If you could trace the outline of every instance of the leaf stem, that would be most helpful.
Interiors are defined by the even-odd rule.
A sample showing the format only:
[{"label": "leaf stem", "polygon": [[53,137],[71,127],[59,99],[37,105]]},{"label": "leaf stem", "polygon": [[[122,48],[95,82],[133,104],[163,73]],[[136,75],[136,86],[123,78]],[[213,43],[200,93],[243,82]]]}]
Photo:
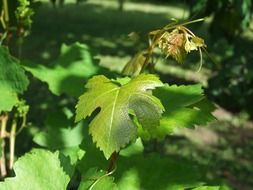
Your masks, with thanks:
[{"label": "leaf stem", "polygon": [[109,165],[107,171],[109,173],[114,170],[115,166],[116,168],[116,163],[118,155],[118,153],[117,152],[113,152],[113,153],[110,158]]}]

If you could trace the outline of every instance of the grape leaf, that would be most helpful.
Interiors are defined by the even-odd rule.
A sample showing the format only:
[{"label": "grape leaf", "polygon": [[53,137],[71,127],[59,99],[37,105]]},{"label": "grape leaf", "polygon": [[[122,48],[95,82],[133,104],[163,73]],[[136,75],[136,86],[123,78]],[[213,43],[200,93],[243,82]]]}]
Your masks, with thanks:
[{"label": "grape leaf", "polygon": [[176,129],[181,128],[190,128],[196,125],[203,125],[215,119],[211,112],[216,108],[205,98],[201,85],[197,84],[195,85],[186,85],[188,86],[183,85],[179,86],[173,85],[172,86],[166,85],[162,87],[158,88],[153,91],[154,95],[159,98],[164,106],[166,111],[164,113],[162,118],[160,122],[160,127],[154,128],[157,130],[150,133],[146,130],[143,130],[140,126],[138,129],[141,136],[145,138],[156,137],[163,138],[165,135],[173,133]]},{"label": "grape leaf", "polygon": [[[117,170],[111,175],[115,178],[113,182],[117,184],[118,189],[127,190],[137,190],[141,189],[150,190],[156,189],[163,190],[182,190],[205,186],[207,186],[203,177],[207,171],[208,168],[196,164],[196,162],[182,158],[170,156],[162,156],[156,153],[151,154],[143,153],[142,144],[139,140],[134,143],[131,143],[128,147],[123,149],[120,153],[118,157],[117,163]],[[100,169],[106,170],[108,168],[108,164],[99,150],[94,147],[94,144],[89,144],[89,139],[86,139],[84,143],[86,144],[85,148],[86,152],[84,158],[79,164],[78,169],[83,176],[88,175],[87,172],[92,168],[97,167]],[[87,145],[92,146],[92,148],[87,148]],[[216,190],[215,188],[211,190]]]},{"label": "grape leaf", "polygon": [[83,131],[87,124],[83,125],[84,122],[81,122],[73,126],[73,121],[71,122],[72,113],[65,109],[62,110],[60,109],[54,114],[49,115],[45,122],[46,129],[42,131],[35,134],[33,141],[39,145],[53,151],[58,150],[60,151],[61,162],[64,162],[64,164],[67,169],[69,174],[72,175],[76,167],[76,164],[81,160],[84,155],[85,151],[79,146],[83,139]]},{"label": "grape leaf", "polygon": [[98,168],[90,168],[82,178],[83,178],[79,186],[78,190],[116,190],[118,189],[116,184],[112,181],[114,181],[114,178],[110,176],[106,175],[106,172],[102,170],[99,171]]},{"label": "grape leaf", "polygon": [[58,190],[59,189],[65,190],[70,180],[70,177],[63,168],[59,159],[59,152],[52,153],[46,150],[35,149],[28,153],[22,157],[17,160],[14,165],[15,177],[5,178],[4,182],[0,182],[0,190],[44,190],[48,189],[49,190],[53,189]]},{"label": "grape leaf", "polygon": [[61,53],[58,59],[50,66],[45,66],[40,64],[36,64],[28,61],[25,61],[22,63],[27,71],[31,72],[35,77],[48,84],[50,91],[56,95],[60,95],[64,93],[71,96],[78,97],[82,93],[82,89],[80,88],[88,78],[95,74],[102,72],[109,73],[107,69],[98,66],[97,61],[93,58],[89,48],[85,44],[75,43],[70,46],[63,44],[61,48]]},{"label": "grape leaf", "polygon": [[82,143],[83,138],[82,131],[83,131],[83,127],[82,123],[81,123],[76,126],[72,128],[68,127],[68,128],[59,127],[55,127],[53,126],[47,127],[47,131],[42,131],[34,135],[33,141],[41,146],[49,148],[53,150],[59,149],[63,149],[67,147],[79,146],[78,145]]},{"label": "grape leaf", "polygon": [[[97,145],[104,153],[105,157],[108,159],[113,152],[117,151],[131,141],[136,139],[137,133],[137,128],[129,116],[129,110],[133,110],[138,120],[145,129],[150,130],[158,126],[161,115],[164,109],[159,99],[153,96],[152,95],[150,90],[163,85],[155,75],[147,75],[143,74],[134,78],[127,83],[122,85],[116,80],[112,81],[102,75],[93,77],[86,85],[87,92],[80,96],[76,109],[76,122],[91,115],[96,109],[100,108],[99,112],[95,117],[90,124],[89,131]],[[123,80],[119,79],[117,80],[121,81]]]},{"label": "grape leaf", "polygon": [[7,49],[1,46],[0,47],[0,90],[1,94],[0,99],[0,112],[3,111],[11,111],[12,107],[18,102],[18,99],[17,94],[23,93],[26,89],[27,87],[29,82],[25,74],[25,73],[24,69],[20,66],[19,61],[10,55]]},{"label": "grape leaf", "polygon": [[169,157],[162,157],[157,154],[150,154],[146,155],[140,154],[142,155],[134,155],[130,157],[119,157],[118,163],[116,172],[113,174],[115,177],[115,181],[119,188],[120,189],[127,189],[136,190],[143,189],[150,190],[154,189],[167,190],[181,190],[188,189],[204,185],[201,179],[202,174],[201,172],[201,168],[197,167],[192,162],[182,159],[176,159]]}]

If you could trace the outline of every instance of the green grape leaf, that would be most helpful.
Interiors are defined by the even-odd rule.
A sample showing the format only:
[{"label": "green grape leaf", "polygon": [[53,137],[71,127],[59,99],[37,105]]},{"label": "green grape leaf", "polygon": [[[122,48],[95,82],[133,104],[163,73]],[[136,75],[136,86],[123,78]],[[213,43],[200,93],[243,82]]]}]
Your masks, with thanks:
[{"label": "green grape leaf", "polygon": [[157,127],[156,130],[151,133],[142,129],[141,127],[138,127],[139,135],[147,139],[151,137],[159,138],[163,138],[165,135],[173,133],[176,129],[181,128],[190,128],[196,125],[203,125],[215,119],[211,112],[216,108],[205,98],[201,85],[197,84],[195,85],[186,85],[188,86],[183,85],[179,86],[173,85],[172,86],[166,85],[160,88],[155,89],[153,92],[154,95],[159,98],[164,106],[166,111],[164,113],[160,122],[160,127]]},{"label": "green grape leaf", "polygon": [[72,128],[68,127],[68,128],[59,127],[55,127],[53,126],[47,127],[47,129],[46,131],[42,131],[36,134],[35,135],[33,139],[34,142],[41,146],[46,147],[52,149],[50,150],[63,149],[69,147],[77,146],[82,143],[83,138],[82,131],[83,131],[83,127],[82,123],[81,123],[76,126]]},{"label": "green grape leaf", "polygon": [[63,44],[61,48],[61,53],[58,59],[50,66],[45,66],[40,64],[36,64],[28,61],[25,61],[22,63],[27,71],[31,72],[35,77],[48,84],[50,91],[56,95],[66,94],[71,96],[78,97],[82,92],[82,88],[80,88],[86,81],[90,77],[98,73],[109,73],[107,69],[100,67],[99,66],[96,60],[94,60],[89,48],[85,44],[75,43],[70,46]]},{"label": "green grape leaf", "polygon": [[144,148],[144,146],[141,140],[141,138],[139,138],[133,143],[132,143],[128,146],[120,151],[120,155],[127,157],[129,157],[133,155],[138,154],[142,152],[143,152]]},{"label": "green grape leaf", "polygon": [[107,175],[105,171],[101,170],[99,172],[98,168],[92,168],[88,170],[82,178],[82,180],[79,186],[78,190],[116,190],[118,189],[116,184],[114,182],[114,178],[110,176]]},{"label": "green grape leaf", "polygon": [[[143,154],[143,150],[141,142],[139,138],[136,142],[131,144],[126,148],[121,151],[118,157],[117,163],[117,170],[111,175],[115,178],[114,181],[117,185],[118,189],[127,190],[141,190],[139,189],[152,190],[156,189],[163,190],[182,190],[200,187],[207,186],[203,177],[206,172],[206,168],[196,164],[196,162],[177,157],[169,156],[162,156],[156,153],[150,154]],[[100,169],[106,170],[108,167],[108,163],[101,153],[94,145],[90,143],[92,139],[86,139],[84,143],[86,152],[84,158],[79,164],[78,169],[82,176],[85,176],[90,169],[96,167]],[[216,190],[215,188],[212,190]]]},{"label": "green grape leaf", "polygon": [[14,165],[15,177],[5,178],[4,182],[0,182],[0,190],[47,190],[45,189],[51,190],[55,189],[56,190],[65,190],[70,180],[70,177],[64,169],[59,159],[59,152],[52,153],[52,152],[45,150],[38,149],[34,149],[29,153],[26,154],[17,160]]},{"label": "green grape leaf", "polygon": [[35,134],[33,141],[40,146],[45,147],[52,151],[59,150],[60,152],[61,161],[63,162],[67,169],[69,174],[72,175],[75,169],[77,163],[81,160],[84,155],[85,151],[79,146],[83,139],[83,131],[87,124],[85,126],[83,121],[79,123],[72,127],[73,124],[70,119],[72,116],[72,112],[68,113],[69,110],[65,109],[63,110],[57,110],[56,114],[50,115],[46,120],[45,124],[46,128],[42,131]]},{"label": "green grape leaf", "polygon": [[136,190],[142,189],[149,190],[157,189],[162,190],[182,190],[194,188],[203,186],[205,184],[202,179],[203,173],[203,168],[196,166],[196,163],[183,159],[176,158],[170,157],[162,157],[157,154],[141,154],[137,155],[133,155],[130,157],[119,157],[118,162],[117,169],[113,175],[115,178],[115,183],[117,184],[118,188],[123,190],[127,189]]},{"label": "green grape leaf", "polygon": [[11,111],[11,110],[16,103],[18,102],[18,98],[17,93],[12,91],[9,87],[3,86],[1,85],[1,81],[0,84],[0,90],[1,94],[0,99],[0,112],[3,111]]},{"label": "green grape leaf", "polygon": [[96,76],[89,80],[86,86],[87,91],[80,97],[76,109],[76,122],[91,115],[95,110],[100,109],[99,113],[94,118],[90,124],[89,131],[97,145],[104,153],[105,157],[108,159],[113,152],[117,152],[128,143],[136,139],[137,133],[137,128],[129,116],[130,109],[134,112],[140,123],[145,129],[150,130],[159,126],[160,117],[164,109],[159,99],[151,95],[151,90],[164,84],[154,75],[148,74],[147,75],[143,74],[134,78],[126,84],[122,85],[116,80],[111,81],[103,75]]},{"label": "green grape leaf", "polygon": [[20,66],[19,61],[10,55],[7,49],[1,46],[0,47],[0,90],[1,94],[0,99],[0,112],[3,111],[11,111],[12,107],[18,102],[18,99],[17,94],[23,93],[25,91],[27,87],[29,82],[27,77],[26,77],[24,69]]}]

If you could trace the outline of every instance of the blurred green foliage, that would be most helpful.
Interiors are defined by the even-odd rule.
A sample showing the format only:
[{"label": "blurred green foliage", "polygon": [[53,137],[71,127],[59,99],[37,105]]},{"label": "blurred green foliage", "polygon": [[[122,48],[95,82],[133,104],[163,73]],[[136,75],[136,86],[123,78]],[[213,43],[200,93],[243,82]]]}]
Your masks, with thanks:
[{"label": "blurred green foliage", "polygon": [[190,17],[205,17],[212,16],[212,19],[209,28],[210,41],[211,47],[209,46],[210,51],[219,57],[217,60],[217,64],[211,68],[213,74],[208,81],[208,86],[206,90],[211,98],[217,102],[220,105],[232,111],[236,112],[247,111],[253,118],[253,109],[251,105],[253,97],[253,68],[252,64],[253,58],[251,51],[252,51],[252,33],[253,4],[251,0],[190,0]]}]

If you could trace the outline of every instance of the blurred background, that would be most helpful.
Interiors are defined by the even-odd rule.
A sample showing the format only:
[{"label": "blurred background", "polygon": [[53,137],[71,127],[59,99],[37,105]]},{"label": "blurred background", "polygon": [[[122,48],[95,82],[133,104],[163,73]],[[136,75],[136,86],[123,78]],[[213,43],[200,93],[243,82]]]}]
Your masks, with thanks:
[{"label": "blurred background", "polygon": [[[48,65],[59,56],[62,43],[70,44],[78,41],[86,44],[90,47],[96,58],[100,60],[99,64],[118,74],[135,53],[147,47],[148,43],[147,36],[148,32],[163,27],[175,19],[181,22],[204,18],[204,21],[189,25],[190,29],[197,35],[203,38],[207,46],[208,53],[203,53],[203,63],[201,71],[197,72],[199,65],[199,56],[198,52],[188,56],[183,64],[179,64],[171,59],[164,59],[158,56],[155,71],[160,75],[162,80],[171,84],[187,84],[202,83],[208,98],[216,104],[217,108],[214,114],[218,120],[205,127],[194,130],[186,129],[179,131],[177,135],[168,137],[165,142],[155,142],[148,151],[156,151],[172,157],[182,157],[190,161],[194,164],[204,166],[208,169],[205,174],[207,179],[211,180],[215,178],[226,180],[234,189],[245,190],[253,190],[253,122],[253,33],[253,4],[251,0],[45,0],[37,1],[33,0],[32,4],[34,11],[33,22],[30,34],[22,43],[22,58],[29,59],[36,63]],[[52,102],[57,98],[50,93],[42,82],[33,79],[26,95],[30,106],[34,104],[42,109],[48,109],[43,103],[37,105],[37,99],[43,99]],[[36,123],[40,124],[37,118],[39,113],[41,122],[47,117],[34,108],[31,112],[30,119]],[[13,40],[10,47],[14,55],[19,55],[16,46],[17,41]],[[27,140],[27,150],[31,143]],[[47,92],[40,93],[42,89]]]}]

